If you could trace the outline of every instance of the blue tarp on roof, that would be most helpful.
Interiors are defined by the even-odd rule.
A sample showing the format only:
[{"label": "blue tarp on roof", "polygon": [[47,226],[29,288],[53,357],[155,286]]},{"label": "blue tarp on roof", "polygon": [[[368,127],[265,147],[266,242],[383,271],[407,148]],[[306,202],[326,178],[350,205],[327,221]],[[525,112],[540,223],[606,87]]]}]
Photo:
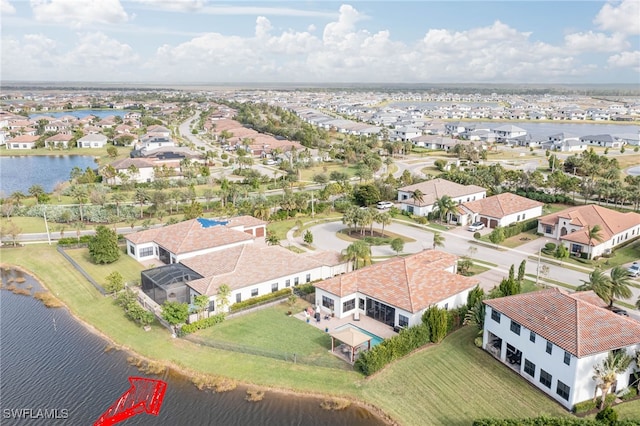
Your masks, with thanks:
[{"label": "blue tarp on roof", "polygon": [[200,224],[205,229],[210,227],[222,225],[222,226],[226,225],[230,222],[228,221],[222,221],[211,219],[201,218],[197,218],[197,220]]}]

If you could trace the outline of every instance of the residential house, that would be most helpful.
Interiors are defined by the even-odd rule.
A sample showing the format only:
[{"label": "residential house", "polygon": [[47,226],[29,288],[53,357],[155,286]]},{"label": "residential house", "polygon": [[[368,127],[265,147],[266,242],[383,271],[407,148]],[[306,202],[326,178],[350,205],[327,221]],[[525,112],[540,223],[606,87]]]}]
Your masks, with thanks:
[{"label": "residential house", "polygon": [[106,135],[100,134],[95,134],[91,133],[79,139],[78,140],[78,147],[83,148],[101,148],[105,146],[108,139]]},{"label": "residential house", "polygon": [[580,137],[580,141],[587,144],[601,147],[614,148],[620,148],[623,144],[623,142],[609,134],[600,134],[598,135],[589,135]]},{"label": "residential house", "polygon": [[478,284],[478,280],[457,274],[457,256],[437,250],[426,250],[404,257],[397,257],[316,283],[316,303],[324,312],[332,313],[339,318],[361,313],[397,329],[420,324],[423,312],[432,306],[448,309],[453,309],[466,304],[469,291]]},{"label": "residential house", "polygon": [[[614,313],[606,308],[601,300],[592,292],[570,293],[554,288],[484,301],[486,307],[483,336],[483,348],[513,369],[524,378],[568,409],[580,402],[591,399],[597,394],[593,368],[607,357],[608,351],[621,351],[633,356],[640,347],[640,322]],[[619,390],[631,385],[635,362],[624,373],[617,375],[613,390]]]},{"label": "residential house", "polygon": [[421,136],[422,132],[418,129],[414,127],[410,127],[401,127],[394,130],[392,136],[395,140],[408,141]]},{"label": "residential house", "polygon": [[[640,214],[633,212],[623,213],[592,204],[568,208],[562,211],[541,217],[538,222],[538,232],[549,238],[555,239],[567,247],[572,255],[582,255],[589,258],[608,254],[619,245],[634,239],[640,236]],[[597,224],[601,229],[597,238],[589,238],[589,232]]]},{"label": "residential house", "polygon": [[[443,179],[438,178],[407,186],[398,188],[398,200],[401,205],[400,209],[419,216],[425,216],[434,210],[434,206],[437,200],[446,195],[450,197],[454,202],[459,204],[465,202],[474,201],[486,197],[486,189],[475,185],[463,185]],[[422,201],[416,200],[412,197],[417,189],[422,193]]]},{"label": "residential house", "polygon": [[45,139],[44,143],[45,147],[50,148],[62,148],[66,149],[69,148],[69,141],[74,138],[72,134],[63,133],[59,133]]},{"label": "residential house", "polygon": [[459,207],[459,215],[452,215],[452,220],[460,225],[464,225],[480,221],[488,228],[503,227],[515,223],[538,217],[542,214],[543,203],[533,200],[511,193],[503,193],[469,202],[462,203]]},{"label": "residential house", "polygon": [[8,149],[34,149],[39,136],[31,135],[20,135],[6,141],[6,145]]},{"label": "residential house", "polygon": [[511,139],[526,135],[527,131],[517,126],[511,125],[503,125],[492,130],[496,136],[496,140],[500,142],[506,142],[508,143]]},{"label": "residential house", "polygon": [[155,179],[154,168],[156,165],[153,161],[143,158],[124,158],[110,163],[110,165],[115,170],[116,174],[112,177],[107,174],[105,176],[105,168],[101,169],[101,174],[105,179],[105,183],[113,185],[119,185],[123,183],[122,175],[128,176],[128,181],[139,183],[151,182]]}]

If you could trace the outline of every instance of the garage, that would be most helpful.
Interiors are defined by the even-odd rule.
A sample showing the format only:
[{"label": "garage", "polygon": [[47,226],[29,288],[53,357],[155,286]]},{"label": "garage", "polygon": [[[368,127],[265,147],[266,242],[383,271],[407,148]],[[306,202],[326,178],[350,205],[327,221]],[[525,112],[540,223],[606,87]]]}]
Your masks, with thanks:
[{"label": "garage", "polygon": [[489,222],[489,228],[496,228],[498,225],[498,220],[494,219],[491,219]]}]

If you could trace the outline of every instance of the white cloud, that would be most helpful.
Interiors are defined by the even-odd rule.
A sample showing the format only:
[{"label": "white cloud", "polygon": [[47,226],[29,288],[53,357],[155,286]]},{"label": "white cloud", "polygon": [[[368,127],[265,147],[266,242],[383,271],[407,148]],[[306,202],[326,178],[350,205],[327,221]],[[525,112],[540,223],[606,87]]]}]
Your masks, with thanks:
[{"label": "white cloud", "polygon": [[623,0],[622,2],[612,1],[604,5],[594,20],[600,29],[616,32],[621,32],[627,34],[640,34],[640,1],[636,0]]},{"label": "white cloud", "polygon": [[610,67],[615,68],[630,68],[636,72],[640,72],[640,51],[626,51],[609,57],[607,63]]},{"label": "white cloud", "polygon": [[8,1],[10,0],[0,0],[0,14],[3,15],[15,14],[16,10],[14,6]]},{"label": "white cloud", "polygon": [[72,27],[80,27],[89,26],[96,23],[103,24],[113,24],[125,22],[130,18],[124,10],[119,0],[105,0],[93,1],[89,4],[80,0],[30,0],[31,6],[35,18],[37,22],[58,23],[67,24]]},{"label": "white cloud", "polygon": [[565,35],[565,43],[570,52],[587,52],[591,51],[604,52],[611,52],[623,50],[629,47],[629,43],[626,39],[625,35],[621,33],[615,33],[609,36],[603,33],[596,33],[592,31],[589,31],[585,33],[576,33]]},{"label": "white cloud", "polygon": [[136,3],[140,3],[140,4],[163,10],[175,11],[188,12],[198,11],[202,9],[205,5],[205,0],[130,0]]}]

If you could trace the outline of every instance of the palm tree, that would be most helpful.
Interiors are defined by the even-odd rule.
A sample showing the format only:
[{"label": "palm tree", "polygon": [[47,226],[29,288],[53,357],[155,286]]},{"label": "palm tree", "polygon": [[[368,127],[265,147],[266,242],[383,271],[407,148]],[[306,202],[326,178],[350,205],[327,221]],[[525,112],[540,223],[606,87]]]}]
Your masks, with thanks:
[{"label": "palm tree", "polygon": [[616,298],[622,298],[626,299],[631,297],[632,293],[630,289],[631,279],[626,269],[620,266],[616,266],[610,270],[610,296],[609,307],[611,308]]},{"label": "palm tree", "polygon": [[594,402],[597,398],[597,392],[599,388],[602,394],[601,397],[600,410],[604,407],[606,397],[611,387],[617,380],[617,375],[625,372],[633,360],[631,356],[627,355],[624,351],[610,351],[605,359],[601,361],[601,363],[594,365],[594,374],[592,378],[596,383],[594,395]]},{"label": "palm tree", "polygon": [[436,250],[436,247],[444,247],[445,238],[443,237],[441,233],[437,232],[435,232],[433,238],[433,242],[432,249]]},{"label": "palm tree", "polygon": [[84,221],[83,212],[83,205],[87,202],[88,194],[86,189],[81,186],[75,185],[70,188],[69,194],[75,199],[79,205],[79,210],[80,218],[81,222]]},{"label": "palm tree", "polygon": [[348,246],[343,252],[343,259],[354,262],[353,270],[356,270],[358,266],[360,260],[362,260],[362,264],[365,265],[370,262],[371,258],[371,250],[369,244],[363,241],[356,241]]},{"label": "palm tree", "polygon": [[596,241],[600,243],[603,242],[604,238],[601,233],[602,229],[600,225],[597,224],[592,227],[587,227],[587,231],[589,250],[589,256],[591,259],[593,250],[592,245],[592,241]]},{"label": "palm tree", "polygon": [[589,280],[587,281],[582,280],[583,284],[576,288],[577,291],[592,291],[606,303],[611,303],[612,296],[611,287],[611,283],[609,279],[604,274],[600,268],[595,268],[589,275]]},{"label": "palm tree", "polygon": [[384,237],[384,229],[386,225],[391,225],[392,221],[391,215],[387,212],[381,212],[376,215],[376,219],[375,220],[376,222],[381,224],[382,228],[381,232]]},{"label": "palm tree", "polygon": [[229,298],[231,294],[231,288],[226,284],[222,284],[218,289],[216,300],[217,300],[220,312],[223,313],[225,312],[225,308],[230,304]]},{"label": "palm tree", "polygon": [[444,195],[436,200],[435,207],[438,212],[441,224],[449,214],[454,212],[457,206],[455,202],[448,195]]},{"label": "palm tree", "polygon": [[122,193],[118,191],[116,191],[112,193],[111,197],[111,201],[115,204],[116,208],[116,215],[119,219],[120,215],[120,210],[119,208],[121,203],[126,200],[126,196]]},{"label": "palm tree", "polygon": [[414,201],[414,206],[417,205],[421,205],[424,201],[424,193],[419,189],[415,189],[412,193],[411,195]]},{"label": "palm tree", "polygon": [[143,207],[144,205],[150,198],[149,194],[146,189],[142,188],[137,188],[134,196],[136,201],[139,203],[140,207],[140,218],[143,218]]}]

